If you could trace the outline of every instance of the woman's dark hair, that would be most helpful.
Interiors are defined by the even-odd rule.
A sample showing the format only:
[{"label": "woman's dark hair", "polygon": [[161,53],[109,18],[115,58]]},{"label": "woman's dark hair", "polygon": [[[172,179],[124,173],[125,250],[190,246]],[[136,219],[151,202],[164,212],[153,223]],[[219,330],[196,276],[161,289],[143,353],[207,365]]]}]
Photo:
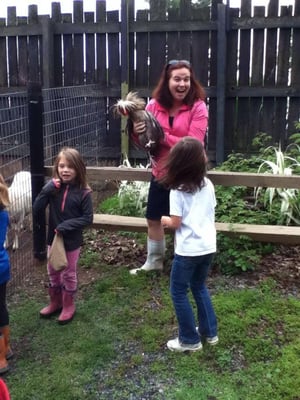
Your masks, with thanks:
[{"label": "woman's dark hair", "polygon": [[158,181],[169,189],[177,189],[186,192],[193,193],[202,188],[204,184],[204,177],[206,176],[207,168],[207,157],[202,143],[196,139],[188,136],[183,138],[171,149],[166,161],[165,166],[167,172],[165,176]]},{"label": "woman's dark hair", "polygon": [[74,168],[76,172],[76,176],[75,180],[82,190],[89,187],[86,176],[86,167],[82,158],[80,154],[76,149],[68,147],[64,147],[58,154],[55,160],[53,167],[53,177],[59,178],[58,167],[61,157],[64,156],[68,162],[71,168]]},{"label": "woman's dark hair", "polygon": [[200,99],[204,101],[206,99],[206,95],[205,91],[203,87],[196,78],[193,70],[191,65],[188,61],[184,60],[172,60],[165,65],[160,77],[159,81],[156,87],[152,93],[152,98],[156,99],[161,105],[167,109],[171,108],[173,104],[173,98],[170,92],[168,84],[169,80],[171,76],[171,72],[177,69],[183,68],[187,68],[190,72],[190,89],[186,97],[184,98],[183,103],[192,107],[195,102]]}]

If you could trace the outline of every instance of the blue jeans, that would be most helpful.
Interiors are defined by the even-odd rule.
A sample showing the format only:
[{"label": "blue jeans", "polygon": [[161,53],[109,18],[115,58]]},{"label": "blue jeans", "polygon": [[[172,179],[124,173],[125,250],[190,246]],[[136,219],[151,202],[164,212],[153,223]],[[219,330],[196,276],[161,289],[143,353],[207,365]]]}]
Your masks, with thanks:
[{"label": "blue jeans", "polygon": [[[216,317],[209,293],[205,285],[205,283],[212,260],[214,254],[209,254],[201,256],[188,257],[175,254],[172,266],[170,286],[170,291],[175,311],[179,326],[179,341],[186,344],[195,344],[199,342],[202,337],[212,337],[217,335],[217,321]],[[197,313],[198,325],[195,321],[193,310],[188,297],[188,291],[190,288],[197,307]],[[197,325],[200,331],[195,330]]]}]

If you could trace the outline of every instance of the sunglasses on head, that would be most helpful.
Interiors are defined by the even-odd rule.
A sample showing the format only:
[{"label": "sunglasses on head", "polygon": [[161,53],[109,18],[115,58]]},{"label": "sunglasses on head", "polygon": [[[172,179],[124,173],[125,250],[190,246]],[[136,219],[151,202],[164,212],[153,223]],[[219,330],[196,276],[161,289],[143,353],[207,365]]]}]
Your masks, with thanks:
[{"label": "sunglasses on head", "polygon": [[168,61],[167,66],[179,64],[181,63],[187,65],[189,68],[190,66],[191,65],[189,61],[187,60],[181,59],[183,60],[177,60],[176,59]]}]

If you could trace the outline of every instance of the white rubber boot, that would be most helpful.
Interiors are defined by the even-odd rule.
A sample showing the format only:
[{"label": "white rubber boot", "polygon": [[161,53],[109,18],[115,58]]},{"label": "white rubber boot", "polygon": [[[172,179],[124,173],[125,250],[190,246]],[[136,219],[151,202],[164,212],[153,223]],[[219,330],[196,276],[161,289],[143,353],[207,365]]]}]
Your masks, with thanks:
[{"label": "white rubber boot", "polygon": [[146,261],[142,267],[130,270],[130,274],[135,275],[137,272],[142,271],[160,270],[160,272],[163,268],[163,264],[165,252],[165,239],[158,241],[153,240],[148,237],[147,240],[147,257]]}]

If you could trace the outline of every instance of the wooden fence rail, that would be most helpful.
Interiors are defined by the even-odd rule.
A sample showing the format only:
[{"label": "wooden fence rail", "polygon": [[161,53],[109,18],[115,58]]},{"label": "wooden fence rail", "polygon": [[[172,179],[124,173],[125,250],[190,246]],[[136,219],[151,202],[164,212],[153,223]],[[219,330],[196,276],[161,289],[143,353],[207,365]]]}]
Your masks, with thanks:
[{"label": "wooden fence rail", "polygon": [[[249,173],[224,171],[208,170],[208,176],[215,185],[228,186],[258,187],[293,188],[300,189],[300,176],[294,175],[279,175],[256,173]],[[88,181],[92,184],[101,181],[119,181],[123,180],[134,181],[150,181],[151,175],[151,169],[120,167],[87,167],[87,173]],[[52,173],[52,167],[46,165],[45,170],[45,175],[49,177]]]},{"label": "wooden fence rail", "polygon": [[[216,222],[216,228],[218,232],[228,235],[235,236],[246,235],[257,241],[295,245],[300,245],[300,226],[265,225],[251,224],[226,223]],[[300,189],[300,176],[273,175],[252,173],[229,172],[223,171],[208,171],[208,176],[215,185],[228,186],[261,187],[274,187],[295,188]],[[88,180],[92,186],[100,181],[108,181],[112,180],[117,181],[125,180],[132,181],[149,181],[151,176],[151,170],[135,168],[101,167],[87,167]],[[147,232],[147,224],[145,218],[103,214],[94,214],[93,228],[119,231],[124,231]],[[51,177],[52,167],[45,167],[45,174]]]}]

